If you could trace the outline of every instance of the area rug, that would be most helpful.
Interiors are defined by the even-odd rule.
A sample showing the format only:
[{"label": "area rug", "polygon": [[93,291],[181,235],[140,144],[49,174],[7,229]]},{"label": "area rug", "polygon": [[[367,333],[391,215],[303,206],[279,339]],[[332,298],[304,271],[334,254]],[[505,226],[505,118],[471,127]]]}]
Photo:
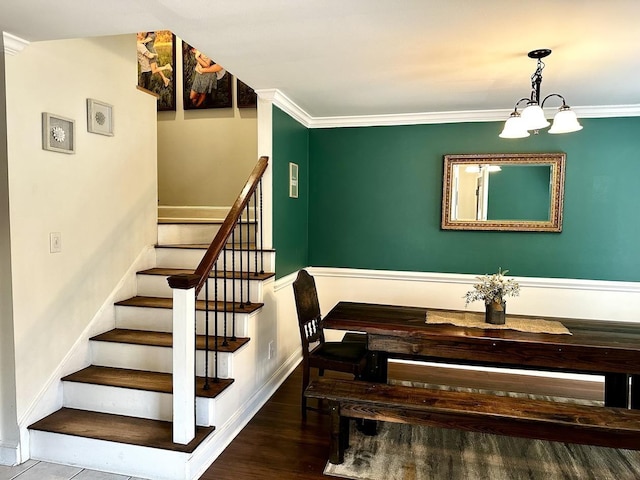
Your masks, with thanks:
[{"label": "area rug", "polygon": [[640,452],[599,447],[526,439],[488,434],[401,424],[379,422],[377,436],[365,436],[351,426],[350,448],[345,453],[345,462],[339,466],[328,463],[324,471],[325,475],[349,479],[368,480],[590,480],[640,480]]}]

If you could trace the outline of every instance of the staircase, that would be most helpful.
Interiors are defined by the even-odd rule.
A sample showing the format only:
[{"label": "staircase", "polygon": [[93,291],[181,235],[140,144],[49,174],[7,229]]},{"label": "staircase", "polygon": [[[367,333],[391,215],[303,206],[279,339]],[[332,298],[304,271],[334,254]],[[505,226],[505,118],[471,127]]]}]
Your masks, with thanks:
[{"label": "staircase", "polygon": [[[115,303],[115,328],[90,338],[91,365],[63,378],[63,408],[29,426],[31,458],[151,479],[194,479],[209,465],[230,439],[228,431],[221,439],[220,434],[238,415],[241,406],[256,390],[253,374],[258,357],[254,341],[265,295],[273,286],[273,273],[250,274],[249,303],[239,303],[217,315],[218,331],[231,337],[235,326],[235,338],[218,339],[217,380],[213,380],[215,354],[209,350],[209,386],[205,389],[204,367],[205,361],[205,288],[201,291],[196,304],[196,382],[196,438],[186,445],[172,443],[172,293],[166,277],[183,273],[192,273],[205,253],[220,224],[201,220],[179,224],[160,223],[156,251],[156,268],[137,272],[137,295]],[[211,272],[208,289],[219,291],[218,302],[209,300],[209,349],[214,341],[214,313],[221,310],[224,302],[231,302],[232,284],[247,278],[246,274],[225,272],[222,268],[243,256],[245,267],[257,252],[252,237],[242,245],[236,244],[234,251],[225,250],[217,261],[217,279]],[[275,271],[275,252],[260,250],[264,272]]]}]

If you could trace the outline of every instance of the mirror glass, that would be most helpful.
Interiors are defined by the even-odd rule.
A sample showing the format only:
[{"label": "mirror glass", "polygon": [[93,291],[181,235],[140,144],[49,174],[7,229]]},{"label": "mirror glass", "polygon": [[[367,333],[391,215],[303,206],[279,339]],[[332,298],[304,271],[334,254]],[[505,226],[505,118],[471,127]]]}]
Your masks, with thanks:
[{"label": "mirror glass", "polygon": [[562,210],[564,186],[564,167],[566,157],[564,153],[544,153],[542,154],[490,154],[446,155],[444,161],[442,214],[442,228],[462,230],[546,231],[560,232],[562,228]]}]

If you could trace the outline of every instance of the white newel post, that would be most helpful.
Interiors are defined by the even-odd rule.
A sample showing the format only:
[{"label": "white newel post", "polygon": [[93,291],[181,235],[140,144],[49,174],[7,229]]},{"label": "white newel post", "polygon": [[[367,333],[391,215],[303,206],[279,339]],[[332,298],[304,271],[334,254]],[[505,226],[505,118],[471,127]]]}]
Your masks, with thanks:
[{"label": "white newel post", "polygon": [[173,290],[173,443],[188,444],[195,436],[195,287],[199,277],[192,275],[176,275],[169,278],[169,284]]}]

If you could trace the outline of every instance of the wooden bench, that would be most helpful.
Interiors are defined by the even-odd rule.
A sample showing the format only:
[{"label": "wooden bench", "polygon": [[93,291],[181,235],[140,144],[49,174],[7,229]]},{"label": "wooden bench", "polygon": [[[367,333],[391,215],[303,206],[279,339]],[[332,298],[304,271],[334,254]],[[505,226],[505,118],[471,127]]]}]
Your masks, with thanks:
[{"label": "wooden bench", "polygon": [[333,379],[320,379],[311,383],[305,392],[305,397],[328,400],[331,416],[330,463],[339,464],[344,461],[344,450],[349,446],[349,418],[415,424],[529,438],[627,449],[640,450],[640,411],[618,408],[585,405],[489,394],[452,391]]}]

